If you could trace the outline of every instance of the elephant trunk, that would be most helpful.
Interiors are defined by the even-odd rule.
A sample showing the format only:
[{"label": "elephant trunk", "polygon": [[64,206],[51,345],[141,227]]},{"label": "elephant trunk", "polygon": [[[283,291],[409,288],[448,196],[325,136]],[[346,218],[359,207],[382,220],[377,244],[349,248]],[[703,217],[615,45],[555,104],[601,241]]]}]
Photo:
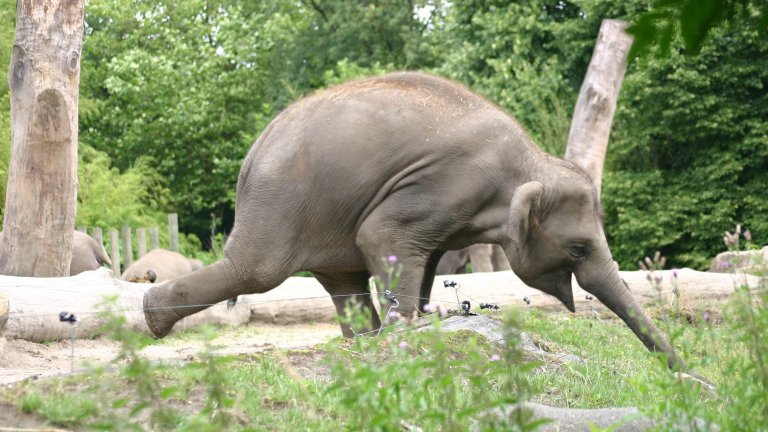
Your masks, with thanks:
[{"label": "elephant trunk", "polygon": [[621,278],[612,261],[609,257],[595,274],[583,274],[586,272],[576,272],[576,276],[580,286],[595,296],[607,307],[622,319],[649,350],[656,352],[663,353],[666,357],[668,367],[674,371],[685,370],[685,365],[672,347],[635,300],[627,285]]}]

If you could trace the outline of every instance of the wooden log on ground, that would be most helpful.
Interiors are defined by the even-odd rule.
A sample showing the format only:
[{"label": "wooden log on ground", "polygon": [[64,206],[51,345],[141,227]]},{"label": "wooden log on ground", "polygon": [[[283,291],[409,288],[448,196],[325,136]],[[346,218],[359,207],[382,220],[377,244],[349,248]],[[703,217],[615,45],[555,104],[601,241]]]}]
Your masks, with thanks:
[{"label": "wooden log on ground", "polygon": [[[0,277],[0,335],[10,338],[15,338],[38,342],[66,339],[71,338],[71,323],[59,321],[59,314],[64,311],[75,315],[80,322],[76,330],[76,338],[92,338],[98,334],[98,328],[106,321],[99,314],[101,304],[109,297],[115,297],[117,301],[110,306],[114,313],[125,317],[127,326],[133,330],[149,334],[143,315],[143,294],[152,285],[131,283],[116,279],[110,269],[103,268],[70,277],[56,278]],[[232,325],[242,325],[250,320],[250,308],[243,303],[228,311],[225,301],[179,322],[174,331],[184,330],[205,323]],[[9,306],[3,317],[2,297],[7,299]],[[5,327],[1,324],[5,316]]]},{"label": "wooden log on ground", "polygon": [[[93,337],[102,321],[97,316],[97,306],[107,296],[117,296],[114,308],[124,315],[130,328],[148,333],[142,310],[144,292],[152,285],[130,283],[116,279],[110,270],[103,268],[71,277],[47,278],[0,277],[0,334],[8,337],[36,341],[65,339],[71,336],[71,324],[59,322],[59,312],[66,311],[74,314],[82,321],[76,332],[79,338]],[[315,279],[292,277],[275,289],[266,293],[241,296],[233,309],[227,310],[225,301],[184,319],[173,328],[175,332],[203,323],[214,323],[237,326],[250,321],[256,323],[285,324],[301,322],[332,322],[337,314],[330,297]],[[494,303],[501,306],[513,304],[526,305],[526,297],[531,307],[566,311],[557,299],[525,285],[510,271],[441,276],[435,279],[431,301],[444,303],[448,309],[456,309],[459,301],[468,300],[474,309],[478,309],[480,303]],[[740,285],[758,286],[759,278],[752,276],[701,272],[688,269],[676,270],[677,279],[672,276],[672,271],[658,271],[653,275],[660,278],[660,292],[648,281],[646,272],[620,272],[636,299],[643,305],[669,304],[674,300],[673,289],[676,285],[684,301],[695,302],[700,300],[727,297]],[[598,300],[589,300],[586,293],[574,282],[574,297],[577,310],[602,309]],[[458,283],[458,301],[456,289],[445,287],[445,280]],[[3,313],[4,298],[9,305]]]},{"label": "wooden log on ground", "polygon": [[[695,302],[705,299],[722,299],[732,294],[737,286],[746,285],[756,288],[760,279],[754,276],[703,272],[690,269],[655,271],[652,278],[659,278],[658,290],[647,278],[648,274],[643,271],[620,271],[620,274],[639,303],[645,307],[658,304],[670,305],[674,300],[673,288],[677,288],[683,301]],[[500,272],[437,276],[432,291],[431,301],[444,303],[450,308],[455,308],[457,301],[455,289],[444,287],[444,281],[453,281],[459,284],[459,300],[470,300],[474,309],[481,303],[492,303],[500,305],[528,305],[527,298],[531,306],[554,311],[564,311],[568,310],[557,299],[538,290],[527,286],[511,271]],[[574,278],[572,282],[574,299],[577,310],[589,310],[590,305],[599,310],[608,310],[597,300],[588,298],[589,294],[580,287]]]}]

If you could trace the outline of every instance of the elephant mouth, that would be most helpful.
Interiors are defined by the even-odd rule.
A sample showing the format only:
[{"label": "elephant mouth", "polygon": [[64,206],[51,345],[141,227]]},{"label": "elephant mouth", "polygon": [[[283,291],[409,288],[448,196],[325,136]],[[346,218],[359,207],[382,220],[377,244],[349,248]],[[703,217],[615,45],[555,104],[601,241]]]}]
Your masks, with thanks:
[{"label": "elephant mouth", "polygon": [[559,300],[571,312],[575,313],[575,304],[571,282],[572,278],[572,274],[569,271],[564,273],[558,274],[554,277],[550,277],[541,283],[537,283],[533,281],[530,282],[523,280],[527,285],[538,289],[545,293],[553,296]]}]

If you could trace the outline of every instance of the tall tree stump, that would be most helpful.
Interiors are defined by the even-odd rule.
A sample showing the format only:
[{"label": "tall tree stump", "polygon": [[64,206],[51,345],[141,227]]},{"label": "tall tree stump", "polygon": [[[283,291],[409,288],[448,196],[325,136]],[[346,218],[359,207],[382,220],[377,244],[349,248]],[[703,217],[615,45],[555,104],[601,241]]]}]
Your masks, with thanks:
[{"label": "tall tree stump", "polygon": [[624,31],[628,23],[621,20],[605,19],[602,23],[592,57],[576,103],[566,148],[565,158],[582,168],[591,176],[599,195],[601,188],[601,179],[613,118],[616,108],[619,92],[626,68],[628,55],[633,39]]},{"label": "tall tree stump", "polygon": [[84,11],[83,0],[17,0],[17,22],[9,76],[11,95],[11,151],[4,220],[4,233],[0,247],[0,274],[20,276],[68,276],[72,250],[72,233],[75,223],[77,183],[78,106],[81,51],[84,25]]}]

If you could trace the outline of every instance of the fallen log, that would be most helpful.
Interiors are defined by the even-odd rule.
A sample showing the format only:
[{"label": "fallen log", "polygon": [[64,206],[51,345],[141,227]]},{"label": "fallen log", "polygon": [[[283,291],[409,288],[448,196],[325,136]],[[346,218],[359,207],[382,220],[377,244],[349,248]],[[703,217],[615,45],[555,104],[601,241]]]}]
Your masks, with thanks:
[{"label": "fallen log", "polygon": [[[75,337],[90,338],[96,335],[105,318],[99,316],[100,305],[110,296],[116,298],[110,307],[116,313],[124,316],[128,327],[137,331],[148,333],[143,314],[143,295],[151,284],[135,284],[116,279],[110,270],[102,268],[71,277],[53,278],[33,278],[0,276],[0,335],[38,342],[71,338],[72,324],[59,321],[59,313],[65,311],[74,315],[80,320]],[[175,332],[204,323],[210,323],[237,326],[248,322],[278,324],[317,322],[332,322],[336,315],[335,308],[329,296],[315,279],[292,277],[273,290],[266,293],[240,296],[233,309],[227,309],[225,301],[184,319],[174,327]],[[442,276],[435,278],[431,301],[444,304],[448,309],[456,309],[461,301],[470,301],[473,309],[478,309],[480,303],[491,303],[501,306],[514,304],[561,311],[566,310],[557,299],[525,285],[510,271]],[[688,269],[674,271],[656,271],[651,278],[659,278],[658,291],[649,280],[646,272],[620,272],[638,301],[645,305],[673,302],[675,286],[685,301],[728,297],[738,285],[758,286],[759,279],[755,276],[700,272]],[[602,308],[598,300],[593,300],[574,282],[574,297],[577,309]],[[456,282],[454,289],[446,286],[446,282]]]},{"label": "fallen log", "polygon": [[[152,285],[132,283],[115,278],[111,270],[102,268],[69,277],[43,278],[0,276],[0,335],[36,342],[60,340],[72,337],[72,328],[76,325],[75,338],[93,338],[99,334],[99,328],[109,319],[99,313],[110,310],[114,316],[124,316],[126,326],[133,330],[149,334],[143,315],[143,294]],[[205,323],[241,325],[250,319],[250,311],[244,304],[228,311],[225,302],[178,322],[176,330],[183,330]],[[62,311],[74,316],[79,321],[74,324],[60,319]],[[7,299],[8,307],[3,318],[2,298]],[[109,302],[110,297],[115,301]]]}]

